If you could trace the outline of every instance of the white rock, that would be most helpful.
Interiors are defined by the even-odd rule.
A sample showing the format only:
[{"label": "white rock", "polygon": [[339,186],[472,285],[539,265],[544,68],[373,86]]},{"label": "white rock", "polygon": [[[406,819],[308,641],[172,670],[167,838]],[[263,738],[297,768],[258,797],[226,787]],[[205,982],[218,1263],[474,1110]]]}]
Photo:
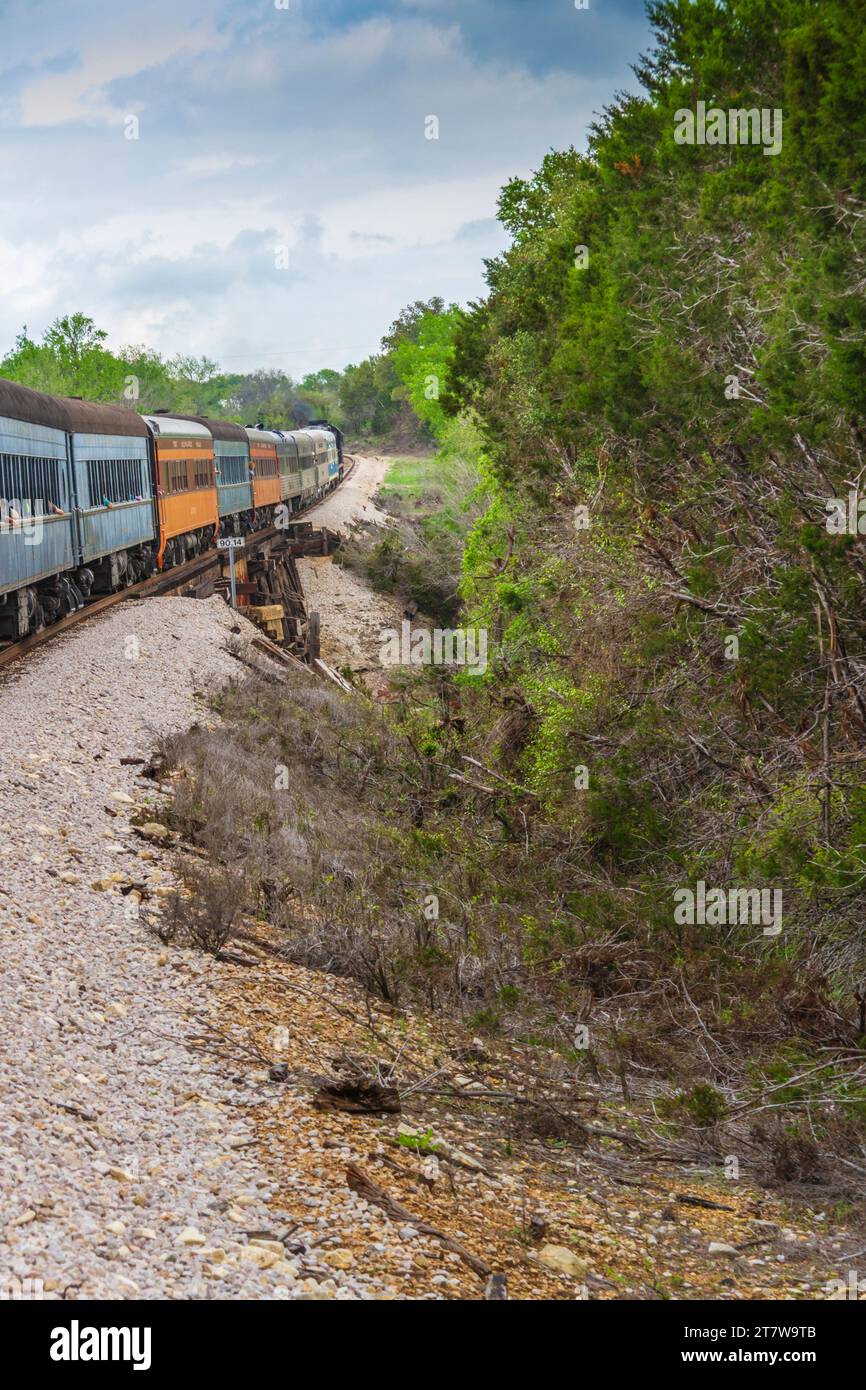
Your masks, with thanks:
[{"label": "white rock", "polygon": [[566,1247],[547,1243],[541,1250],[538,1257],[541,1263],[553,1270],[575,1278],[584,1278],[590,1267]]},{"label": "white rock", "polygon": [[177,1239],[178,1243],[189,1246],[193,1246],[206,1245],[206,1239],[202,1233],[195,1227],[186,1227],[181,1232]]}]

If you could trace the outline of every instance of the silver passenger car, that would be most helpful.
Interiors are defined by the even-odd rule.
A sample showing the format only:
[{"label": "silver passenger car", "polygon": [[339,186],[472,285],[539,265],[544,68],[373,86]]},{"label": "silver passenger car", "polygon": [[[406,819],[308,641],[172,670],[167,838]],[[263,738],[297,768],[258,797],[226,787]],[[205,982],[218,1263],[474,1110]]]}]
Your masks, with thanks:
[{"label": "silver passenger car", "polygon": [[62,404],[56,399],[0,379],[0,597],[0,604],[8,604],[13,591],[74,567],[77,561],[72,515],[73,499],[68,452],[68,420]]},{"label": "silver passenger car", "polygon": [[327,490],[329,482],[329,456],[328,437],[327,432],[319,428],[313,428],[305,431],[313,442],[316,468],[316,490],[320,495]]},{"label": "silver passenger car", "polygon": [[[68,398],[60,401],[67,413],[70,434],[73,487],[75,496],[74,527],[79,562],[96,570],[96,589],[112,589],[122,582],[131,582],[152,569],[155,520],[149,449],[150,433],[141,415],[121,407]],[[136,552],[134,566],[129,552]]]},{"label": "silver passenger car", "polygon": [[315,496],[317,489],[317,477],[316,458],[314,441],[309,433],[305,431],[293,431],[292,434],[298,450],[300,470],[301,472],[302,500],[306,502]]},{"label": "silver passenger car", "polygon": [[297,507],[303,490],[300,459],[296,437],[292,432],[277,430],[278,441],[277,450],[279,460],[281,501],[291,507]]}]

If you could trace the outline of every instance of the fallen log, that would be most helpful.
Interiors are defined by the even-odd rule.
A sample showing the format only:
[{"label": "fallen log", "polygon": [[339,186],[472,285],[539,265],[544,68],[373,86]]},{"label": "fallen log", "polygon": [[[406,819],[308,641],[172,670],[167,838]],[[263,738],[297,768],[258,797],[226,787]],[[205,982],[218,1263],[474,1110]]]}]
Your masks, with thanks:
[{"label": "fallen log", "polygon": [[406,1222],[414,1226],[423,1234],[430,1235],[437,1239],[448,1249],[459,1256],[478,1277],[487,1280],[493,1272],[490,1266],[467,1250],[457,1241],[421,1218],[415,1216],[378,1186],[355,1164],[349,1164],[345,1172],[349,1187],[369,1202],[380,1207],[392,1220]]},{"label": "fallen log", "polygon": [[313,660],[312,667],[335,683],[346,693],[355,693],[352,686],[335,670],[319,658]]},{"label": "fallen log", "polygon": [[275,659],[279,659],[286,665],[294,669],[303,671],[308,674],[313,674],[308,666],[297,658],[274,643],[268,638],[258,634],[251,639],[251,645]]},{"label": "fallen log", "polygon": [[710,1200],[706,1198],[684,1194],[675,1194],[675,1201],[681,1204],[712,1210],[731,1211],[736,1211],[735,1207]]},{"label": "fallen log", "polygon": [[401,1105],[399,1093],[396,1089],[373,1082],[359,1080],[330,1082],[323,1085],[315,1095],[313,1103],[316,1108],[322,1110],[334,1110],[363,1114],[401,1114]]}]

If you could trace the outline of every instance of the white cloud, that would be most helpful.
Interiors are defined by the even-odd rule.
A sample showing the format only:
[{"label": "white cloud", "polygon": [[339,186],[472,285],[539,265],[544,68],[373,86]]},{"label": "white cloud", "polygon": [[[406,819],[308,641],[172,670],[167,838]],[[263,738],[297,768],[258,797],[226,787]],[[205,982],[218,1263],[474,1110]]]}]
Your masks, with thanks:
[{"label": "white cloud", "polygon": [[[585,125],[612,94],[611,79],[572,71],[533,72],[516,57],[534,6],[523,6],[511,50],[494,61],[467,46],[453,7],[406,0],[391,12],[325,29],[318,9],[275,11],[268,0],[150,0],[146,7],[101,0],[77,0],[73,6],[20,1],[0,16],[0,168],[5,189],[0,268],[6,293],[0,304],[0,355],[24,320],[36,331],[57,315],[81,308],[108,330],[112,344],[142,340],[164,352],[207,352],[231,370],[278,364],[296,373],[359,359],[371,352],[403,303],[434,294],[462,302],[482,291],[482,257],[498,254],[505,241],[492,219],[502,183],[537,166],[548,148],[582,143]],[[140,140],[123,140],[122,116],[138,109],[142,115]],[[277,244],[290,247],[290,271],[276,272],[272,261]],[[424,119],[433,112],[441,121],[439,141],[424,139]],[[620,83],[626,82],[628,54],[622,53]]]},{"label": "white cloud", "polygon": [[[209,17],[190,24],[176,6],[163,0],[149,0],[145,7],[116,4],[67,7],[59,25],[52,23],[44,38],[43,60],[61,57],[80,35],[79,57],[66,71],[48,71],[24,84],[20,94],[20,118],[23,126],[54,126],[82,121],[119,122],[130,110],[136,111],[146,104],[147,86],[144,77],[148,70],[186,53],[216,52],[224,48],[227,40],[213,30]],[[107,84],[135,76],[142,77],[138,99],[123,106],[114,105],[106,96]],[[87,21],[88,10],[94,20],[98,15],[98,25]],[[75,26],[84,19],[83,33]]]}]

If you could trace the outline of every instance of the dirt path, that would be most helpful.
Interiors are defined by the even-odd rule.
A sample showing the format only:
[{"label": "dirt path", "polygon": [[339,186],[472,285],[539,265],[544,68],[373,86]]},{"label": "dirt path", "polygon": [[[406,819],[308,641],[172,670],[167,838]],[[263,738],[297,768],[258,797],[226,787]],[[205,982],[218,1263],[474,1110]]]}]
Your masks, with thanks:
[{"label": "dirt path", "polygon": [[[349,667],[377,694],[381,694],[388,684],[379,659],[382,630],[399,627],[403,617],[402,607],[395,600],[374,592],[356,575],[328,557],[303,559],[298,562],[309,612],[319,612],[321,619],[321,654],[324,661],[338,669]],[[356,466],[351,476],[343,486],[306,516],[315,524],[345,531],[354,521],[386,522],[387,518],[372,501],[392,460],[379,456],[356,456]]]},{"label": "dirt path", "polygon": [[373,500],[393,460],[388,457],[376,455],[367,456],[355,455],[355,467],[345,483],[316,507],[305,514],[304,520],[310,520],[317,526],[326,525],[336,529],[357,520],[377,521],[384,522],[387,516],[375,506]]}]

